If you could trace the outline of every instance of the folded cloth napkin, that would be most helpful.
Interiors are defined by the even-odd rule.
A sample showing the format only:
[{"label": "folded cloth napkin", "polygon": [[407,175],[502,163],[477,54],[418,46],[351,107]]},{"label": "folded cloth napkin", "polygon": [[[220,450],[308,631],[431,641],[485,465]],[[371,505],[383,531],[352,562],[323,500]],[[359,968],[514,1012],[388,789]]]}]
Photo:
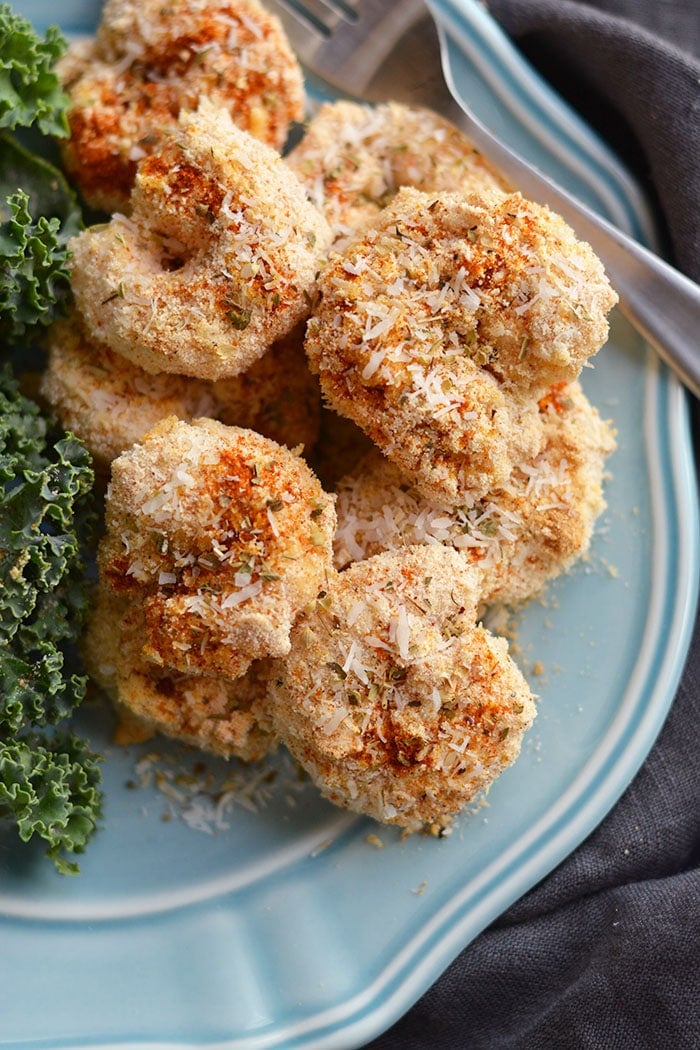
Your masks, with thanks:
[{"label": "folded cloth napkin", "polygon": [[[619,1050],[697,1050],[700,1043],[700,628],[698,622],[679,689],[663,731],[638,775],[605,820],[573,854],[465,949],[448,970],[399,1023],[370,1044],[371,1050]],[[654,192],[675,264],[700,281],[700,20],[698,0],[489,0],[491,13],[541,71],[609,140]],[[695,449],[699,448],[700,414],[694,405]]]}]

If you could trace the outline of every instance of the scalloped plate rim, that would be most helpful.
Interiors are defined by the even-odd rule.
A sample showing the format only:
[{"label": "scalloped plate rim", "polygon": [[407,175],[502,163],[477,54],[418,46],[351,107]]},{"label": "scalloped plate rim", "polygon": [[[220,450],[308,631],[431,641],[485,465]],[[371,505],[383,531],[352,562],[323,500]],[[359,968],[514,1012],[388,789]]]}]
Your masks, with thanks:
[{"label": "scalloped plate rim", "polygon": [[[645,437],[648,465],[653,484],[673,491],[675,519],[664,518],[658,499],[652,500],[655,532],[664,548],[666,565],[672,538],[668,526],[675,525],[678,543],[675,580],[680,583],[673,601],[669,643],[660,645],[659,630],[669,604],[669,593],[658,580],[652,586],[655,604],[645,620],[644,639],[652,643],[625,694],[614,722],[620,722],[620,740],[611,732],[586,764],[559,803],[556,819],[550,810],[527,830],[528,846],[519,838],[509,855],[503,854],[490,867],[509,869],[525,854],[525,876],[522,866],[494,885],[488,868],[476,882],[482,886],[480,905],[469,904],[467,898],[478,890],[473,881],[442,904],[370,983],[345,1001],[255,1036],[198,1041],[147,1041],[148,1050],[162,1050],[194,1046],[216,1050],[251,1050],[282,1046],[308,1050],[357,1046],[381,1033],[421,995],[456,954],[498,914],[571,852],[606,814],[630,782],[652,746],[670,708],[689,644],[698,587],[698,528],[697,501],[685,396],[679,384],[649,352],[645,378]],[[574,136],[586,164],[604,172],[611,195],[622,200],[621,209],[649,240],[652,222],[633,181],[607,148],[551,91],[523,61],[487,13],[469,0],[437,0],[432,4],[461,43],[468,37],[485,45],[492,62],[490,77],[499,82],[499,66],[505,66],[527,100],[536,99],[554,127],[561,126]],[[661,427],[666,427],[672,478],[660,478],[662,452],[656,447]],[[90,1044],[105,1050],[142,1045],[108,1037]],[[56,1047],[87,1047],[83,1039],[57,1042]],[[628,707],[641,716],[635,728],[630,726]],[[570,808],[577,809],[577,821],[566,823]],[[219,888],[199,904],[219,898]],[[26,1047],[45,1045],[27,1039]],[[417,964],[416,958],[425,947],[428,951]],[[167,910],[188,909],[188,902]]]}]

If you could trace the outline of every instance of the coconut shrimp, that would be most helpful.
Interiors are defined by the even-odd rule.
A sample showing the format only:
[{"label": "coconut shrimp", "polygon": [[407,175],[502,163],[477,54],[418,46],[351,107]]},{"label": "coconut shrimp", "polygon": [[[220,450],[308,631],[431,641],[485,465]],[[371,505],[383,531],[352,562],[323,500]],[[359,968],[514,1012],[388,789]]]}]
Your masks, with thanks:
[{"label": "coconut shrimp", "polygon": [[74,315],[54,323],[48,333],[46,343],[48,352],[47,365],[40,382],[40,394],[59,418],[63,426],[77,435],[85,444],[94,460],[96,468],[104,475],[113,460],[137,441],[161,419],[173,415],[185,420],[215,415],[216,403],[211,384],[187,377],[163,373],[156,375],[147,373],[118,354],[87,339]]},{"label": "coconut shrimp", "polygon": [[471,507],[446,508],[423,499],[407,477],[376,451],[369,454],[354,472],[341,479],[337,487],[338,526],[335,539],[335,562],[337,569],[383,551],[420,543],[449,545],[484,572],[480,600],[487,605],[497,602],[511,605],[522,604],[540,591],[547,581],[564,572],[589,549],[595,523],[605,506],[603,483],[606,458],[615,448],[613,431],[586,398],[578,383],[553,389],[541,402],[545,436],[543,450],[533,459],[515,467],[506,485],[488,494]]},{"label": "coconut shrimp", "polygon": [[319,262],[330,239],[330,230],[294,176],[272,149],[234,126],[227,113],[202,102],[197,112],[181,115],[179,132],[139,164],[130,217],[115,215],[107,225],[87,229],[71,241],[72,289],[88,335],[150,372],[171,372],[212,380],[237,375],[251,365],[307,316]]},{"label": "coconut shrimp", "polygon": [[114,352],[87,339],[74,314],[53,324],[46,337],[47,365],[40,382],[39,393],[64,426],[84,441],[100,474],[107,474],[112,460],[132,446],[162,419],[172,415],[187,421],[200,417],[216,418],[228,424],[254,430],[290,448],[312,449],[318,434],[321,407],[318,383],[306,366],[302,335],[298,332],[274,344],[268,353],[241,375],[215,383],[167,373],[150,374]]},{"label": "coconut shrimp", "polygon": [[325,215],[333,230],[337,248],[351,233],[365,228],[391,200],[401,186],[411,186],[430,193],[450,191],[471,192],[495,191],[506,192],[506,184],[468,138],[447,120],[427,109],[391,102],[373,106],[341,100],[322,104],[309,122],[303,140],[287,155],[287,161],[307,188],[314,203]]},{"label": "coconut shrimp", "polygon": [[369,230],[352,240],[344,252],[332,255],[319,280],[320,297],[307,327],[306,352],[328,402],[363,428],[386,456],[412,476],[423,497],[449,505],[471,503],[507,480],[515,464],[539,452],[543,438],[536,402],[554,383],[573,381],[588,358],[600,348],[607,335],[606,315],[616,298],[592,249],[578,241],[560,218],[518,196],[467,197],[457,194],[431,195],[404,187]]},{"label": "coconut shrimp", "polygon": [[293,631],[291,651],[271,683],[270,698],[273,725],[282,740],[327,798],[335,803],[378,820],[413,830],[426,826],[442,826],[517,757],[523,735],[535,716],[535,703],[526,682],[508,654],[507,643],[474,622],[480,586],[479,573],[450,548],[423,546],[388,552],[354,564],[333,578],[312,609],[304,611]]},{"label": "coconut shrimp", "polygon": [[105,533],[98,551],[98,567],[103,585],[144,603],[143,657],[152,663],[187,674],[242,676],[255,659],[285,655],[289,649],[289,633],[299,611],[323,586],[332,561],[332,537],[336,522],[333,498],[327,495],[301,457],[256,433],[204,418],[187,423],[171,417],[158,424],[136,445],[114,461],[106,502]]},{"label": "coconut shrimp", "polygon": [[136,731],[142,740],[158,732],[225,758],[236,757],[246,761],[258,760],[277,746],[266,708],[267,678],[272,662],[256,661],[243,676],[233,679],[211,676],[188,676],[147,661],[141,652],[144,626],[142,605],[100,585],[94,600],[82,646],[85,665],[94,683],[104,690],[120,716],[128,722],[132,736]]},{"label": "coconut shrimp", "polygon": [[70,101],[69,118],[70,136],[62,145],[65,168],[90,205],[109,212],[127,209],[138,161],[161,146],[164,138],[176,129],[181,110],[195,110],[203,98],[226,110],[237,125],[279,151],[283,147],[291,122],[303,119],[303,75],[279,22],[254,0],[107,0],[95,38],[73,43],[57,68]]}]

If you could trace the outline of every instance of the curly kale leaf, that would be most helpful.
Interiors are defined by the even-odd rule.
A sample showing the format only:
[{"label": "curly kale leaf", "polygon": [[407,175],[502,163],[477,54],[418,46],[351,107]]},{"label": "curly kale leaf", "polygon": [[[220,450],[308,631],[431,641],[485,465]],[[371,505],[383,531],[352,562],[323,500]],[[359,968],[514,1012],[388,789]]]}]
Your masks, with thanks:
[{"label": "curly kale leaf", "polygon": [[13,10],[9,4],[3,2],[0,6],[0,127],[11,129],[36,125],[44,134],[65,137],[68,133],[66,113],[68,102],[53,67],[66,49],[66,41],[57,27],[49,27],[43,39],[36,32],[30,22]]},{"label": "curly kale leaf", "polygon": [[88,596],[83,575],[72,571],[54,591],[39,593],[32,613],[14,627],[14,636],[8,639],[0,655],[0,736],[17,733],[26,727],[54,725],[71,715],[84,698],[86,682],[84,677],[71,672],[68,667],[78,625],[84,623],[88,605]]},{"label": "curly kale leaf", "polygon": [[[18,141],[14,136],[0,132],[0,220],[4,222],[11,217],[11,210],[6,198],[20,188],[29,196],[28,209],[32,215],[39,215],[60,220],[60,240],[63,245],[83,228],[82,215],[75,193],[62,173],[53,163]],[[36,149],[45,148],[45,143],[40,139],[34,144]]]},{"label": "curly kale leaf", "polygon": [[20,395],[18,385],[13,378],[9,368],[5,367],[0,373],[0,488],[4,492],[20,470],[40,471],[45,460],[43,452],[47,438],[47,420],[41,415],[38,405]]},{"label": "curly kale leaf", "polygon": [[[80,536],[84,522],[76,517],[82,507],[80,497],[91,490],[93,475],[89,456],[82,444],[72,436],[56,441],[52,450],[54,461],[47,461],[39,471],[21,467],[4,489],[0,525],[0,567],[7,582],[0,596],[0,621],[11,638],[22,620],[33,613],[40,593],[56,589],[80,557]],[[0,451],[0,472],[3,458]],[[0,443],[3,428],[0,423]]]},{"label": "curly kale leaf", "polygon": [[62,856],[66,850],[80,853],[99,816],[98,771],[84,744],[72,736],[43,737],[37,730],[56,725],[69,716],[85,695],[85,678],[70,672],[74,645],[84,621],[90,585],[86,571],[85,554],[95,517],[92,495],[93,473],[89,456],[83,445],[71,435],[55,436],[34,403],[21,395],[8,367],[0,373],[0,818],[14,819],[24,841],[35,833],[49,842],[48,852],[62,873],[78,869]]},{"label": "curly kale leaf", "polygon": [[70,297],[68,240],[83,228],[82,215],[75,195],[60,172],[46,161],[25,149],[11,137],[0,135],[0,343],[8,347],[20,345],[34,326],[46,326],[64,312]]},{"label": "curly kale leaf", "polygon": [[8,742],[0,741],[0,819],[10,819],[15,822],[22,841],[27,842],[36,835],[47,843],[47,854],[61,874],[76,874],[80,868],[70,856],[83,853],[101,814],[101,805],[99,760],[78,736],[63,733],[50,739],[33,734]]},{"label": "curly kale leaf", "polygon": [[92,502],[86,498],[91,491],[94,478],[89,455],[81,442],[69,435],[41,446],[21,441],[22,430],[36,435],[36,410],[31,402],[21,396],[5,373],[5,390],[0,385],[0,482],[2,486],[0,526],[0,574],[4,584],[0,593],[0,626],[6,640],[11,641],[22,624],[34,617],[41,595],[53,592],[68,580],[71,571],[84,572],[81,547],[90,531]]},{"label": "curly kale leaf", "polygon": [[10,733],[17,733],[28,725],[43,726],[55,724],[70,716],[85,696],[85,678],[77,675],[65,675],[65,654],[47,641],[31,654],[31,659],[25,659],[12,652],[0,654],[0,687],[2,694],[0,701],[0,729]]},{"label": "curly kale leaf", "polygon": [[18,190],[6,197],[11,213],[10,218],[0,224],[0,342],[15,346],[34,325],[46,326],[63,313],[70,294],[68,263],[69,253],[61,234],[61,224],[58,218],[41,215],[35,222],[28,208],[29,196],[22,190]]},{"label": "curly kale leaf", "polygon": [[35,404],[21,395],[7,369],[0,377],[0,632],[4,643],[0,658],[0,732],[17,732],[26,725],[54,724],[68,715],[84,696],[84,681],[64,674],[64,648],[77,639],[87,607],[88,593],[84,554],[94,524],[92,493],[93,473],[88,453],[78,440],[69,435],[53,440]]},{"label": "curly kale leaf", "polygon": [[[75,195],[60,172],[52,165],[18,143],[13,135],[0,132],[0,345],[9,348],[18,345],[35,326],[46,326],[63,313],[70,296],[67,243],[82,227],[82,218]],[[37,134],[65,135],[68,131],[66,112],[68,100],[60,90],[58,78],[51,67],[67,46],[57,29],[49,29],[44,40],[37,35],[28,21],[13,12],[8,4],[0,2],[0,129],[19,129],[19,133],[31,136]],[[35,148],[43,151],[40,141]]]}]

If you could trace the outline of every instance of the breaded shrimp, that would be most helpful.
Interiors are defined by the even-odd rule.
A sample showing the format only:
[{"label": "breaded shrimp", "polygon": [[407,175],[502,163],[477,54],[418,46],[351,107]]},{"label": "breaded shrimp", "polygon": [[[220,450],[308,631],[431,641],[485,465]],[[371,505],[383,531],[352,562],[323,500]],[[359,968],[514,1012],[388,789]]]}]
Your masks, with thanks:
[{"label": "breaded shrimp", "polygon": [[331,236],[326,222],[306,198],[304,190],[278,155],[270,148],[234,126],[226,112],[203,103],[196,113],[181,115],[180,131],[139,164],[130,218],[115,214],[108,225],[86,229],[70,242],[73,293],[88,334],[149,372],[172,372],[213,380],[241,373],[307,316],[318,265]]},{"label": "breaded shrimp", "polygon": [[339,100],[322,104],[310,121],[304,136],[286,159],[308,190],[312,200],[325,215],[333,231],[337,248],[343,238],[366,227],[390,201],[401,186],[411,186],[431,193],[458,192],[507,191],[506,183],[466,136],[448,121],[430,110],[392,102],[372,106]]},{"label": "breaded shrimp", "polygon": [[332,538],[335,525],[334,498],[326,495],[305,462],[289,450],[253,432],[204,418],[187,424],[172,417],[159,423],[136,445],[114,461],[106,503],[105,533],[98,551],[98,566],[103,584],[118,593],[143,597],[144,622],[142,657],[161,666],[188,674],[241,676],[254,660],[288,653],[290,627],[301,608],[321,590],[332,560]]},{"label": "breaded shrimp", "polygon": [[320,416],[320,393],[317,381],[308,370],[303,349],[303,335],[298,332],[277,342],[264,357],[239,376],[213,383],[168,373],[150,374],[111,350],[87,339],[74,313],[52,325],[46,337],[47,365],[39,383],[39,394],[60,419],[64,427],[77,435],[87,446],[101,475],[107,473],[111,462],[162,419],[173,414],[184,421],[204,416],[256,431],[290,448],[312,449],[318,435]]},{"label": "breaded shrimp", "polygon": [[326,797],[335,803],[387,823],[414,830],[426,825],[444,826],[456,812],[493,781],[518,755],[522,737],[535,715],[535,703],[526,682],[508,654],[507,643],[474,623],[481,575],[450,548],[423,546],[388,552],[354,564],[329,582],[328,590],[300,618],[292,633],[292,650],[269,687],[273,725],[282,740]]},{"label": "breaded shrimp", "polygon": [[120,715],[128,717],[132,732],[136,724],[142,738],[161,733],[226,758],[234,756],[247,761],[260,759],[277,745],[266,708],[267,677],[272,661],[256,661],[241,678],[231,679],[209,676],[187,676],[144,660],[141,650],[143,638],[143,607],[137,602],[100,585],[94,600],[82,646],[86,669],[95,683],[106,692]]},{"label": "breaded shrimp", "polygon": [[307,328],[306,351],[329,404],[359,424],[387,456],[411,476],[424,497],[448,505],[471,503],[507,480],[515,463],[537,454],[542,442],[535,400],[556,382],[574,380],[588,357],[597,351],[607,336],[606,314],[616,298],[596,257],[556,215],[515,195],[470,198],[456,194],[432,195],[404,187],[372,227],[351,241],[344,253],[333,254],[319,279],[320,297]]},{"label": "breaded shrimp", "polygon": [[291,122],[303,119],[303,75],[279,22],[254,0],[107,0],[95,39],[73,43],[57,68],[71,103],[68,116],[71,135],[62,145],[64,166],[90,206],[110,212],[126,210],[139,159],[161,147],[163,138],[176,129],[179,112],[196,109],[203,98],[228,111],[237,125],[278,150],[283,148]]},{"label": "breaded shrimp", "polygon": [[335,562],[337,569],[383,551],[420,543],[449,545],[484,572],[480,599],[484,603],[520,604],[539,592],[547,581],[565,571],[589,549],[595,521],[604,509],[603,480],[606,458],[616,447],[612,430],[586,398],[578,383],[553,389],[542,402],[545,437],[540,455],[515,467],[508,482],[472,506],[448,509],[423,499],[399,469],[375,451],[338,484],[336,509],[338,520],[335,542]]},{"label": "breaded shrimp", "polygon": [[86,445],[100,473],[106,473],[113,459],[136,442],[161,419],[173,415],[185,420],[216,414],[216,401],[211,384],[191,378],[164,373],[154,375],[147,373],[120,355],[87,339],[73,315],[54,323],[47,335],[48,360],[40,385],[40,394],[59,418],[63,426],[77,435]]},{"label": "breaded shrimp", "polygon": [[212,385],[212,393],[216,401],[215,416],[224,423],[254,430],[290,448],[303,447],[305,455],[309,453],[318,439],[321,411],[321,396],[317,379],[309,371],[304,350],[304,328],[300,327],[274,344],[266,354],[246,371],[232,378],[219,380]]}]

